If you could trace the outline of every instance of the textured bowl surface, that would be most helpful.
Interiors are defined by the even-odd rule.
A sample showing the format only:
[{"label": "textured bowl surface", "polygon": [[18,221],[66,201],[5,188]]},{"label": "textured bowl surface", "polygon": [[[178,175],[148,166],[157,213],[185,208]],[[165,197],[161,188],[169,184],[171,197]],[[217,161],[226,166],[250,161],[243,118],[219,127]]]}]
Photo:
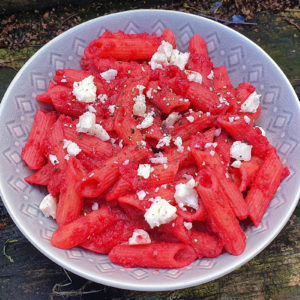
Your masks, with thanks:
[{"label": "textured bowl surface", "polygon": [[[19,72],[8,89],[2,101],[0,115],[1,136],[0,151],[0,185],[2,198],[12,218],[22,232],[31,242],[36,247],[49,258],[63,267],[81,276],[102,284],[127,289],[151,291],[177,289],[197,285],[215,279],[232,271],[248,261],[265,248],[276,236],[287,222],[298,202],[300,181],[300,147],[299,143],[300,113],[298,99],[288,80],[271,58],[252,42],[243,36],[228,28],[210,20],[187,14],[176,12],[159,10],[135,10],[101,17],[82,24],[62,34],[47,44],[32,57]],[[38,208],[40,202],[46,191],[29,185],[22,179],[31,173],[21,160],[20,153],[28,137],[36,110],[39,106],[35,99],[36,95],[45,91],[49,81],[57,69],[68,68],[80,68],[80,59],[87,44],[100,35],[107,29],[111,31],[123,30],[127,33],[136,33],[145,32],[161,34],[165,28],[171,28],[175,34],[178,47],[181,51],[187,50],[188,42],[194,33],[199,33],[206,39],[209,53],[216,67],[224,64],[228,69],[232,81],[235,86],[242,81],[251,81],[262,95],[262,115],[258,124],[264,128],[272,144],[276,146],[283,162],[290,168],[291,174],[281,185],[258,227],[250,227],[247,231],[247,245],[243,254],[238,257],[224,254],[215,259],[199,259],[184,269],[148,269],[140,268],[126,269],[111,263],[106,255],[97,255],[78,248],[67,251],[52,247],[50,243],[51,236],[57,225],[53,220],[45,218]]]}]

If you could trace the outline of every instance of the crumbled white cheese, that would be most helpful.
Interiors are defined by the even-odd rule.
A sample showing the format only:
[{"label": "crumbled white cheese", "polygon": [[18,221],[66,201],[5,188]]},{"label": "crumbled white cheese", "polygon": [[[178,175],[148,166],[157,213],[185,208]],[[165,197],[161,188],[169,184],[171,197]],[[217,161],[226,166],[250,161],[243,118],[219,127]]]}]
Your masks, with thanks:
[{"label": "crumbled white cheese", "polygon": [[137,85],[136,87],[139,91],[139,94],[142,94],[144,89],[145,89],[145,86],[141,85]]},{"label": "crumbled white cheese", "polygon": [[215,151],[212,150],[209,152],[211,156],[214,156],[215,155]]},{"label": "crumbled white cheese", "polygon": [[260,99],[261,95],[256,93],[256,91],[255,91],[251,94],[250,94],[248,98],[242,103],[240,111],[243,112],[247,112],[254,113],[256,112],[258,108],[260,103]]},{"label": "crumbled white cheese", "polygon": [[244,119],[247,124],[250,124],[251,119],[247,116],[245,114]]},{"label": "crumbled white cheese", "polygon": [[242,163],[241,162],[240,160],[236,160],[230,165],[235,168],[240,168]]},{"label": "crumbled white cheese", "polygon": [[215,134],[214,134],[216,137],[220,136],[221,132],[221,128],[218,128],[215,130]]},{"label": "crumbled white cheese", "polygon": [[146,93],[146,96],[150,99],[154,98],[153,97],[152,94],[153,88],[149,88]]},{"label": "crumbled white cheese", "polygon": [[162,53],[166,56],[167,59],[171,59],[170,58],[172,54],[173,48],[172,44],[170,44],[170,43],[163,40],[161,43],[162,44],[158,47],[157,52]]},{"label": "crumbled white cheese", "polygon": [[96,136],[97,137],[103,141],[106,141],[110,139],[109,135],[106,131],[100,124],[96,124],[96,115],[90,112],[86,112],[79,117],[79,121],[76,126],[77,133],[78,132],[82,132],[87,134]]},{"label": "crumbled white cheese", "polygon": [[177,112],[173,112],[168,115],[168,116],[163,122],[166,126],[168,128],[173,128],[174,124],[181,118],[181,114]]},{"label": "crumbled white cheese", "polygon": [[133,114],[137,116],[144,116],[145,112],[146,114],[146,109],[147,109],[145,96],[142,94],[140,94],[133,98],[133,99],[135,102],[133,106]]},{"label": "crumbled white cheese", "polygon": [[87,108],[88,111],[92,113],[96,113],[97,112],[95,108],[91,105],[88,105]]},{"label": "crumbled white cheese", "polygon": [[218,144],[219,143],[216,142],[212,143],[206,143],[204,146],[205,149],[207,149],[211,147],[212,147],[216,148]]},{"label": "crumbled white cheese", "polygon": [[99,209],[99,204],[96,202],[94,202],[92,206],[92,210],[94,211]]},{"label": "crumbled white cheese", "polygon": [[251,152],[252,146],[247,144],[240,141],[235,141],[232,145],[230,149],[230,153],[231,157],[237,160],[242,160],[247,161],[251,160]]},{"label": "crumbled white cheese", "polygon": [[46,217],[47,217],[51,216],[54,220],[56,217],[56,212],[57,202],[56,198],[54,198],[51,194],[47,194],[42,200],[39,206],[39,208]]},{"label": "crumbled white cheese", "polygon": [[68,154],[74,156],[78,155],[82,150],[80,148],[76,143],[66,139],[64,139],[64,142],[63,149],[67,149]]},{"label": "crumbled white cheese", "polygon": [[135,245],[150,244],[151,242],[150,236],[149,235],[145,230],[141,229],[135,229],[132,235],[132,237],[130,237],[128,242],[130,246],[131,245]]},{"label": "crumbled white cheese", "polygon": [[139,164],[138,170],[137,171],[137,175],[142,177],[146,179],[148,179],[150,175],[151,171],[151,165],[149,164]]},{"label": "crumbled white cheese", "polygon": [[192,116],[187,116],[186,119],[191,123],[195,122],[194,121],[194,117]]},{"label": "crumbled white cheese", "polygon": [[189,174],[183,174],[182,178],[183,176],[183,178],[188,180],[193,179],[193,176]]},{"label": "crumbled white cheese", "polygon": [[160,46],[159,46],[157,50],[153,55],[149,63],[149,66],[150,64],[152,70],[159,69],[161,69],[169,64],[169,60],[172,54],[173,48],[173,46],[169,43],[165,41],[162,41]]},{"label": "crumbled white cheese", "polygon": [[192,222],[183,222],[184,226],[187,230],[191,230],[192,226]]},{"label": "crumbled white cheese", "polygon": [[149,209],[147,209],[145,214],[144,215],[145,219],[152,229],[155,227],[159,227],[160,225],[169,223],[177,217],[176,212],[177,211],[176,207],[170,204],[169,203],[169,202],[159,196],[154,199],[152,204]]},{"label": "crumbled white cheese", "polygon": [[212,115],[211,114],[210,112],[206,112],[206,116],[208,117]]},{"label": "crumbled white cheese", "polygon": [[73,84],[73,90],[72,92],[73,94],[79,102],[83,102],[87,103],[94,102],[96,99],[96,94],[97,88],[95,84],[94,83],[94,76],[90,75],[82,80],[83,81],[75,82]]},{"label": "crumbled white cheese", "polygon": [[175,48],[172,52],[169,63],[172,65],[176,65],[180,70],[184,70],[185,66],[187,63],[189,59],[190,54],[188,52],[184,53],[183,53],[176,49]]},{"label": "crumbled white cheese", "polygon": [[164,156],[162,152],[157,152],[159,153],[155,153],[154,156],[156,157],[150,158],[151,163],[156,164],[167,164],[168,161],[167,157]]},{"label": "crumbled white cheese", "polygon": [[184,183],[177,184],[175,188],[176,190],[174,196],[175,199],[178,205],[181,209],[186,210],[185,207],[186,206],[190,207],[196,210],[198,209],[198,194],[197,192],[194,188],[196,185],[194,178],[193,178],[188,181],[188,182],[184,184]]},{"label": "crumbled white cheese", "polygon": [[210,73],[207,77],[208,79],[212,80],[214,77],[214,73],[212,69]]},{"label": "crumbled white cheese", "polygon": [[58,159],[56,155],[50,154],[49,157],[50,162],[54,165],[59,164],[59,163]]},{"label": "crumbled white cheese", "polygon": [[124,161],[123,164],[124,165],[128,165],[129,164],[129,160],[128,159]]},{"label": "crumbled white cheese", "polygon": [[110,83],[110,81],[114,80],[118,73],[117,70],[111,69],[108,70],[104,72],[100,73],[100,76],[105,80],[106,80],[107,83]]},{"label": "crumbled white cheese", "polygon": [[234,120],[234,117],[229,117],[228,119],[231,124]]},{"label": "crumbled white cheese", "polygon": [[187,76],[187,79],[190,81],[196,82],[202,84],[202,76],[199,72],[188,70],[186,70],[184,71]]},{"label": "crumbled white cheese", "polygon": [[165,146],[170,146],[171,138],[171,136],[163,136],[165,137],[161,138],[156,146],[157,149],[161,148]]},{"label": "crumbled white cheese", "polygon": [[220,104],[224,104],[228,106],[230,105],[226,99],[224,97],[220,96],[219,99]]},{"label": "crumbled white cheese", "polygon": [[106,104],[104,103],[108,100],[108,96],[105,94],[99,94],[97,98],[99,99],[101,103]]},{"label": "crumbled white cheese", "polygon": [[147,193],[143,190],[141,190],[136,193],[138,197],[139,200],[142,200],[146,197]]},{"label": "crumbled white cheese", "polygon": [[174,143],[177,147],[177,151],[182,153],[184,151],[184,147],[182,145],[182,139],[179,135],[175,140]]},{"label": "crumbled white cheese", "polygon": [[119,142],[119,147],[122,148],[123,148],[123,140],[122,138]]},{"label": "crumbled white cheese", "polygon": [[266,136],[266,132],[265,131],[262,127],[258,126],[253,127],[255,128],[259,128],[259,129],[261,132],[262,136]]},{"label": "crumbled white cheese", "polygon": [[150,112],[144,115],[144,119],[141,123],[136,126],[136,128],[141,129],[145,129],[152,126],[153,124],[154,119],[153,114],[153,112]]},{"label": "crumbled white cheese", "polygon": [[114,114],[116,106],[117,105],[110,105],[109,107],[108,105],[108,109],[110,113],[110,114]]},{"label": "crumbled white cheese", "polygon": [[190,53],[183,53],[177,50],[178,49],[173,49],[173,46],[169,43],[165,41],[162,41],[156,52],[153,55],[149,63],[149,66],[150,64],[152,70],[159,69],[161,69],[169,64],[178,66],[181,70],[184,70],[186,64],[187,64],[189,57]]}]

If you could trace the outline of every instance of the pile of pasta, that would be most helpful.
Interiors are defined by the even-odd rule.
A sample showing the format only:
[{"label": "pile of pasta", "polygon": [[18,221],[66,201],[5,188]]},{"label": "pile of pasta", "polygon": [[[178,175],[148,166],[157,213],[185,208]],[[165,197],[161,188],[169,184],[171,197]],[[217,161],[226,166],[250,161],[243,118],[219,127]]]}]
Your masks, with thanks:
[{"label": "pile of pasta", "polygon": [[37,111],[29,138],[22,152],[22,157],[30,169],[37,170],[25,179],[28,183],[46,186],[49,193],[43,201],[49,201],[41,207],[44,213],[56,218],[58,228],[53,235],[51,241],[56,248],[69,249],[78,246],[102,254],[108,254],[111,262],[128,267],[180,268],[188,265],[198,258],[219,256],[224,250],[233,255],[240,255],[245,249],[246,239],[244,230],[250,219],[257,227],[280,183],[289,172],[282,164],[274,148],[263,134],[262,129],[253,126],[260,114],[259,96],[250,82],[240,83],[237,88],[233,87],[225,66],[215,67],[207,53],[206,42],[198,33],[190,39],[187,53],[176,50],[175,36],[168,28],[162,35],[113,33],[107,31],[88,45],[81,60],[82,70],[68,69],[58,70],[45,93],[37,96],[37,100],[55,107]]}]

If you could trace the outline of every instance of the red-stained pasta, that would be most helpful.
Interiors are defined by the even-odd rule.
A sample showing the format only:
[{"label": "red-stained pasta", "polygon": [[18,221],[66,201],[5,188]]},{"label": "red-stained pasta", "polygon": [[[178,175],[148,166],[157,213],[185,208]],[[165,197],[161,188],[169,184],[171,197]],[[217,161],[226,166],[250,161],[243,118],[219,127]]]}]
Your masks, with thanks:
[{"label": "red-stained pasta", "polygon": [[213,231],[217,229],[217,232],[224,244],[225,249],[230,253],[234,255],[240,255],[244,250],[246,243],[246,239],[245,235],[238,222],[229,204],[223,196],[218,185],[218,181],[216,177],[211,170],[204,170],[200,172],[198,179],[200,184],[197,186],[197,190],[202,200],[209,217],[211,218],[214,225]]},{"label": "red-stained pasta", "polygon": [[245,250],[246,238],[239,220],[250,218],[256,227],[259,223],[280,183],[290,173],[282,164],[274,148],[260,130],[253,127],[261,112],[261,106],[255,88],[250,82],[240,83],[237,88],[233,87],[225,66],[214,66],[208,54],[205,39],[196,33],[189,41],[189,53],[180,53],[176,48],[175,36],[169,28],[160,35],[146,33],[132,34],[106,32],[88,45],[81,60],[83,70],[69,69],[57,70],[45,93],[37,96],[37,100],[52,105],[55,111],[38,110],[27,143],[22,152],[22,158],[29,167],[38,171],[25,178],[26,183],[45,185],[50,195],[44,198],[40,207],[44,214],[49,214],[44,208],[51,198],[51,216],[55,216],[58,227],[50,241],[57,248],[68,249],[78,246],[96,253],[107,254],[112,262],[127,267],[178,268],[185,267],[197,259],[217,257],[226,251],[234,255],[239,255]]},{"label": "red-stained pasta", "polygon": [[258,226],[261,219],[270,201],[278,187],[283,176],[287,176],[287,175],[281,162],[275,151],[272,151],[267,157],[260,168],[256,176],[247,195],[246,200],[249,207],[249,215],[255,226]]},{"label": "red-stained pasta", "polygon": [[156,244],[138,245],[133,246],[125,245],[118,245],[113,248],[109,254],[109,257],[112,262],[119,264],[125,267],[137,267],[135,266],[143,267],[166,268],[181,268],[188,265],[196,259],[196,255],[192,247],[186,244],[180,243],[160,243]]},{"label": "red-stained pasta", "polygon": [[42,110],[38,110],[35,117],[33,126],[26,144],[22,151],[21,156],[26,163],[30,169],[39,169],[44,165],[45,161],[45,156],[44,151],[43,144],[51,127],[54,123],[56,118],[56,113],[52,112],[47,112]]},{"label": "red-stained pasta", "polygon": [[53,234],[51,239],[51,243],[56,247],[63,249],[70,249],[82,243],[88,239],[88,237],[93,235],[98,234],[103,231],[106,227],[110,226],[115,220],[115,219],[109,212],[108,208],[104,206],[96,211],[92,212],[86,216],[82,216],[70,223],[56,230]]}]

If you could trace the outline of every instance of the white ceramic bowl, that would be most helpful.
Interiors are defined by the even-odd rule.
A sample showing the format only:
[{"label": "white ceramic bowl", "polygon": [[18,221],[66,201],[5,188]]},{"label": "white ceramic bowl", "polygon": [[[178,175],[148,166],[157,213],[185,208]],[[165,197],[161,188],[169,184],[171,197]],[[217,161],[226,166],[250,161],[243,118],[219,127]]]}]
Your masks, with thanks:
[{"label": "white ceramic bowl", "polygon": [[[265,52],[252,42],[235,31],[216,22],[189,14],[159,10],[136,10],[104,16],[82,24],[71,29],[54,39],[37,52],[18,73],[9,87],[1,103],[0,118],[1,133],[0,154],[0,188],[6,208],[16,224],[30,242],[49,258],[61,266],[83,277],[99,283],[120,288],[149,291],[157,291],[177,289],[193,286],[213,280],[230,272],[244,264],[264,249],[276,236],[287,222],[297,204],[299,196],[300,176],[300,149],[298,131],[300,127],[300,113],[298,99],[291,85],[281,70]],[[251,81],[262,95],[262,115],[258,124],[264,128],[272,144],[276,146],[283,162],[290,168],[291,174],[282,184],[277,192],[258,227],[252,227],[247,230],[247,245],[243,254],[239,256],[224,254],[217,258],[197,260],[188,267],[181,269],[150,269],[140,268],[126,269],[111,263],[106,255],[97,255],[78,248],[67,251],[51,247],[50,238],[56,227],[55,222],[44,217],[37,207],[46,191],[29,185],[22,179],[31,173],[20,159],[21,150],[25,143],[32,125],[35,112],[39,105],[35,99],[36,95],[45,91],[49,81],[57,69],[68,68],[80,68],[80,59],[87,44],[103,33],[105,29],[112,31],[122,30],[128,33],[147,32],[161,34],[165,28],[171,28],[175,34],[178,47],[182,51],[187,50],[188,42],[194,33],[199,33],[206,39],[209,53],[216,67],[225,63],[234,86],[243,81]]]}]

